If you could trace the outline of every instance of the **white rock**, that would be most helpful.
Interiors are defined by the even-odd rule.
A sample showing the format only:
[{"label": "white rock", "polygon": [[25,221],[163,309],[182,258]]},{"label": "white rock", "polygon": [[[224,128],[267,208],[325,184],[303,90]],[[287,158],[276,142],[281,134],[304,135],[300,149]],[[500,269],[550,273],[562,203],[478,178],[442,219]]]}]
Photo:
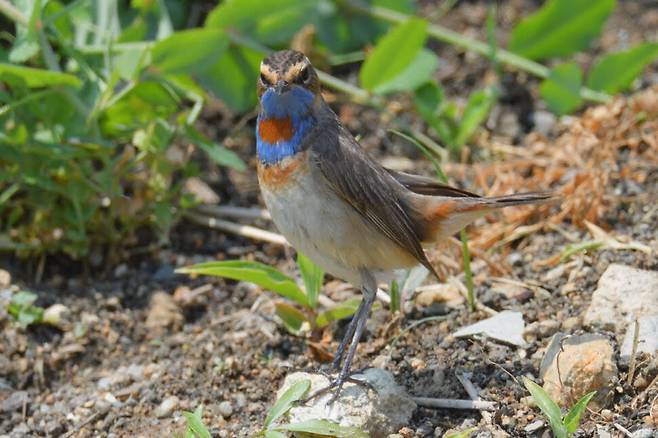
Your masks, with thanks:
[{"label": "white rock", "polygon": [[[654,315],[638,318],[639,328],[639,332],[637,350],[638,353],[643,352],[654,355],[658,354],[658,314]],[[635,329],[635,322],[631,322],[628,326],[626,334],[620,350],[621,359],[626,361],[629,360],[632,354],[633,341]]]},{"label": "white rock", "polygon": [[543,420],[539,419],[527,425],[524,429],[525,432],[531,434],[540,430],[544,428],[544,424]]},{"label": "white rock", "polygon": [[[386,436],[397,431],[409,422],[416,405],[401,387],[396,384],[392,375],[387,371],[375,368],[371,368],[354,377],[359,378],[364,377],[372,386],[374,391],[365,386],[348,382],[344,385],[339,398],[333,404],[328,404],[332,396],[331,391],[311,400],[308,405],[297,406],[292,408],[289,412],[288,422],[293,423],[317,419],[324,419],[338,423],[343,426],[352,426],[369,433],[373,436]],[[307,379],[311,381],[310,394],[328,386],[330,382],[324,375],[296,372],[286,377],[282,386],[277,393],[277,399],[292,385],[301,380]]]},{"label": "white rock", "polygon": [[648,315],[655,314],[658,301],[658,272],[647,271],[617,264],[613,264],[608,267],[599,280],[597,289],[593,294],[591,303],[585,315],[584,321],[586,325],[597,326],[612,330],[624,327],[636,318]]},{"label": "white rock", "polygon": [[492,317],[462,328],[457,331],[454,335],[456,337],[464,337],[481,334],[504,343],[519,346],[527,345],[522,336],[524,331],[524,323],[522,314],[520,312],[508,311],[503,311]]},{"label": "white rock", "polygon": [[170,396],[163,400],[159,406],[154,410],[154,413],[157,418],[162,418],[169,417],[177,408],[179,404],[179,399],[175,396]]}]

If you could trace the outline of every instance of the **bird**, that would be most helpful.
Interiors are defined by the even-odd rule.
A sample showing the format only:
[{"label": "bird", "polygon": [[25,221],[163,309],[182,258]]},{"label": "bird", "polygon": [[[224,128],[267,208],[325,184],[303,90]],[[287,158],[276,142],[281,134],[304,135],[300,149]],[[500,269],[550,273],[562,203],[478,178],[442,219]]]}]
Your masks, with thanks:
[{"label": "bird", "polygon": [[364,150],[323,98],[318,74],[307,57],[299,51],[281,50],[272,53],[262,60],[256,89],[260,105],[256,126],[257,174],[262,197],[275,225],[293,247],[333,276],[344,280],[361,290],[363,297],[337,350],[332,366],[337,375],[330,385],[337,397],[344,382],[350,379],[350,369],[380,282],[390,279],[396,270],[422,265],[437,275],[423,250],[425,246],[450,237],[471,222],[493,210],[503,207],[551,201],[555,197],[553,192],[531,192],[495,197],[485,197],[437,182],[431,178],[399,172],[383,167]]}]

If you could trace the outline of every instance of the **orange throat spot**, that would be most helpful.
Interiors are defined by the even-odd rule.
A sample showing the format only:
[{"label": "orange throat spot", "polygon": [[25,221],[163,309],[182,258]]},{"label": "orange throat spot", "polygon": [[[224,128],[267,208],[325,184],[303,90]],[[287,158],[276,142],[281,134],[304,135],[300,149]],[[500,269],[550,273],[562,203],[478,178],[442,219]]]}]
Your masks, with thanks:
[{"label": "orange throat spot", "polygon": [[287,141],[291,139],[293,135],[293,127],[290,117],[284,118],[276,118],[264,119],[259,122],[258,129],[258,133],[262,141],[270,144],[274,144],[283,141]]}]

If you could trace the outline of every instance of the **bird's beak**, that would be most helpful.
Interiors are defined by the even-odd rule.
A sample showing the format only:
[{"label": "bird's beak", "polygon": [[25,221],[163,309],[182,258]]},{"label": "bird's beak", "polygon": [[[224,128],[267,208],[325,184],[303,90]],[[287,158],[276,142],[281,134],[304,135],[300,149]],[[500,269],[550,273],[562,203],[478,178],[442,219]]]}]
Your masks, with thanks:
[{"label": "bird's beak", "polygon": [[284,92],[288,91],[289,87],[289,83],[283,80],[278,80],[274,86],[274,91],[279,95],[283,94]]}]

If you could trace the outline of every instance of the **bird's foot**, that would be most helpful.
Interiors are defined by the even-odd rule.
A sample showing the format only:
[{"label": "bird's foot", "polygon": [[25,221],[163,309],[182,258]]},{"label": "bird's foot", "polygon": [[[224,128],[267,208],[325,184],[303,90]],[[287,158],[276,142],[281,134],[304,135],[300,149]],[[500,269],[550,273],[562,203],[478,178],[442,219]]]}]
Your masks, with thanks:
[{"label": "bird's foot", "polygon": [[318,372],[330,380],[330,384],[316,391],[304,400],[304,403],[323,395],[333,390],[333,394],[326,404],[330,405],[333,404],[340,396],[343,384],[347,382],[366,387],[369,389],[374,390],[372,384],[363,378],[355,378],[354,376],[361,374],[365,369],[365,368],[345,373],[341,373],[333,380],[331,380],[332,376],[324,370],[319,370]]}]

